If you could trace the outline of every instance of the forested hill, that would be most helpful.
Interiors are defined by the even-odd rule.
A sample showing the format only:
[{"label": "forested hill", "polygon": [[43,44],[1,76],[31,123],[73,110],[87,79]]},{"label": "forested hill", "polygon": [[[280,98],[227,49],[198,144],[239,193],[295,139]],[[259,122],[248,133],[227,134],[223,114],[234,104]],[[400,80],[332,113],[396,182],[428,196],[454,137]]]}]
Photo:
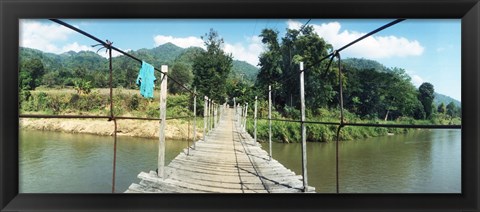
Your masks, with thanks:
[{"label": "forested hill", "polygon": [[[367,70],[372,69],[379,72],[388,72],[392,71],[391,69],[376,61],[362,58],[348,58],[343,60],[342,61],[342,62],[347,69],[349,69],[353,68],[357,70]],[[434,103],[435,105],[439,105],[443,102],[446,106],[447,105],[451,102],[453,102],[457,107],[461,107],[461,102],[446,95],[445,95],[435,92],[434,94],[435,98],[434,99]]]},{"label": "forested hill", "polygon": [[[20,47],[20,65],[24,64],[28,61],[34,59],[39,59],[42,63],[44,67],[44,74],[49,78],[53,78],[65,76],[78,74],[83,71],[86,73],[86,77],[94,79],[104,78],[102,75],[108,72],[108,59],[90,51],[83,51],[77,52],[71,51],[60,54],[55,54],[43,52],[39,50]],[[141,49],[134,51],[129,51],[128,53],[150,63],[154,66],[160,68],[161,65],[168,65],[172,68],[176,63],[181,63],[191,67],[196,54],[204,50],[198,47],[182,48],[171,43],[167,43],[151,49]],[[133,70],[137,71],[140,67],[138,62],[125,56],[121,55],[113,58],[113,71],[118,72],[116,82],[120,83],[129,79],[137,73],[127,73]],[[239,76],[244,75],[247,79],[254,80],[258,72],[258,68],[243,61],[234,60],[232,66],[232,74]],[[105,83],[93,81],[94,86],[101,86]],[[49,81],[53,84],[62,84],[62,82],[52,82],[53,79]],[[50,80],[44,80],[46,83]],[[67,82],[66,84],[71,84],[71,82]],[[130,69],[128,72],[126,69]]]},{"label": "forested hill", "polygon": [[359,70],[372,69],[373,69],[376,71],[382,72],[386,72],[390,70],[382,64],[376,61],[362,58],[346,58],[348,59],[343,59],[342,62],[344,66],[349,68],[352,67]]},{"label": "forested hill", "polygon": [[461,105],[461,102],[448,96],[441,94],[435,92],[434,95],[435,96],[434,100],[434,104],[437,105],[441,105],[439,104],[444,103],[446,105],[447,105],[451,102],[452,102],[458,107],[462,106]]}]

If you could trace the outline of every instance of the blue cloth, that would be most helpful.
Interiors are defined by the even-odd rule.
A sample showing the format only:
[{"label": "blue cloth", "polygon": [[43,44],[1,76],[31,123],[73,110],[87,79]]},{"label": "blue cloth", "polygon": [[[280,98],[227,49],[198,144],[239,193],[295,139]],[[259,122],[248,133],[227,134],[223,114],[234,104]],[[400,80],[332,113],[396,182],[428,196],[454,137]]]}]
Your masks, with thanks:
[{"label": "blue cloth", "polygon": [[140,88],[140,93],[143,97],[148,98],[153,98],[154,82],[156,79],[154,75],[154,67],[146,62],[142,61],[142,67],[140,68],[136,83]]}]

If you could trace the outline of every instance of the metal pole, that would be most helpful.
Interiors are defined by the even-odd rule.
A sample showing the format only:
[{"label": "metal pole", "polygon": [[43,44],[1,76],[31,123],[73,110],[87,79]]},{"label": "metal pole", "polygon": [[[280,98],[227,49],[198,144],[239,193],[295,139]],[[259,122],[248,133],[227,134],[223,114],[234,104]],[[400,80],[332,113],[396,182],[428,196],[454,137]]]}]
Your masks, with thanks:
[{"label": "metal pole", "polygon": [[110,80],[110,120],[112,120],[113,118],[114,124],[114,147],[113,162],[112,181],[112,193],[115,193],[115,189],[116,167],[116,156],[117,136],[117,124],[115,118],[114,120],[113,107],[113,85],[112,80],[113,76],[112,61],[112,49],[108,47],[109,55],[109,60]]},{"label": "metal pole", "polygon": [[158,177],[165,179],[164,171],[165,161],[165,137],[166,115],[166,109],[167,87],[167,83],[168,75],[167,77],[168,70],[168,66],[164,65],[161,66],[162,76],[160,98],[160,118],[161,124],[160,122],[159,136],[159,140],[158,173]]},{"label": "metal pole", "polygon": [[236,109],[237,111],[236,104],[236,99],[237,98],[233,97],[233,102],[234,106],[233,104],[234,112],[234,118],[236,121],[236,116],[237,112]]},{"label": "metal pole", "polygon": [[256,145],[257,143],[257,96],[255,96],[255,100],[254,113],[254,141]]},{"label": "metal pole", "polygon": [[206,141],[207,125],[207,113],[208,101],[208,97],[206,96],[204,96],[204,120],[203,137],[203,141]]},{"label": "metal pole", "polygon": [[301,107],[301,116],[302,146],[302,172],[303,180],[304,192],[308,192],[308,185],[307,166],[307,162],[306,141],[306,127],[304,121],[305,123],[305,103],[304,82],[303,62],[300,62],[300,87]]},{"label": "metal pole", "polygon": [[338,128],[337,134],[336,145],[336,188],[338,194],[339,192],[339,140],[341,128],[344,126],[344,122],[343,103],[343,85],[342,81],[341,62],[341,57],[339,53],[337,52],[336,56],[338,57],[339,78],[339,82],[340,102],[340,107],[341,117],[340,124]]},{"label": "metal pole", "polygon": [[193,123],[193,149],[195,149],[196,145],[195,143],[196,139],[196,100],[197,96],[196,91],[196,86],[194,89],[194,108],[193,108],[194,110],[193,114],[194,118]]},{"label": "metal pole", "polygon": [[269,160],[273,159],[272,158],[272,138],[271,121],[271,109],[272,105],[271,92],[271,85],[269,85],[269,103],[268,101],[269,108],[269,112],[268,116],[269,120]]}]

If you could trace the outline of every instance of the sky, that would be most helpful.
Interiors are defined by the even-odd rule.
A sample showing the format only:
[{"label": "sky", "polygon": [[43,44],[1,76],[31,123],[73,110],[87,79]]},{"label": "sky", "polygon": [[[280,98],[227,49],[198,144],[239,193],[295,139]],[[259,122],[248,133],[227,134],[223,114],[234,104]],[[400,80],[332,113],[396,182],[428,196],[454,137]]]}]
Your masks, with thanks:
[{"label": "sky", "polygon": [[[83,30],[103,40],[111,40],[114,46],[125,51],[136,50],[144,48],[152,48],[170,42],[180,47],[184,48],[193,46],[205,48],[201,37],[212,29],[216,30],[224,40],[224,51],[233,55],[234,59],[245,61],[258,67],[258,56],[265,50],[259,35],[262,29],[271,28],[279,31],[279,38],[283,37],[287,29],[299,29],[303,24],[307,23],[312,26],[317,34],[337,49],[371,31],[394,20],[392,19],[311,19],[244,19],[118,19],[114,20],[102,19],[63,19],[61,20]],[[436,92],[461,100],[461,19],[407,19],[357,43],[341,52],[342,58],[348,58],[355,57],[375,60],[383,64],[387,67],[396,67],[405,69],[412,79],[412,83],[417,87],[425,81],[433,84]],[[98,43],[70,29],[49,20],[41,19],[21,19],[20,24],[20,32],[19,45],[57,54],[69,51],[97,51],[92,46]],[[105,50],[98,53],[106,57]],[[113,56],[120,54],[113,51]]]}]

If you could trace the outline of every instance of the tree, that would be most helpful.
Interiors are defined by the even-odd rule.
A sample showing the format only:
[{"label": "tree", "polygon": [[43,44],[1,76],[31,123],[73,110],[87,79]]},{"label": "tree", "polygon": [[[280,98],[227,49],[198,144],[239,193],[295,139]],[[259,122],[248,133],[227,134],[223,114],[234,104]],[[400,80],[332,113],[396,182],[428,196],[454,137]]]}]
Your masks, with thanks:
[{"label": "tree", "polygon": [[58,83],[59,77],[59,73],[56,71],[52,71],[47,73],[43,76],[42,83],[48,87],[53,88],[51,87],[55,87],[53,86],[60,84]]},{"label": "tree", "polygon": [[438,104],[437,111],[437,112],[441,114],[445,114],[446,112],[446,107],[444,103],[442,102],[439,106]]},{"label": "tree", "polygon": [[[308,69],[305,73],[306,106],[310,108],[325,107],[331,105],[336,101],[335,97],[339,92],[335,90],[338,86],[338,69],[325,69],[326,62],[318,63],[319,60],[328,54],[333,47],[316,34],[312,26],[306,26],[301,31],[293,29],[287,29],[286,35],[281,39],[281,43],[277,40],[278,32],[270,29],[264,29],[260,35],[262,41],[266,46],[266,51],[261,54],[259,64],[261,68],[257,77],[256,88],[257,86],[266,97],[268,85],[272,85],[272,96],[274,103],[282,108],[289,103],[293,106],[299,104],[299,81],[298,74],[300,62],[304,62],[304,67]],[[308,93],[308,91],[315,91],[315,93]]]},{"label": "tree", "polygon": [[[193,74],[186,64],[180,63],[175,63],[173,66],[169,75],[178,82],[178,83],[174,82],[173,80],[168,80],[168,84],[169,92],[173,94],[183,93],[187,91],[181,86],[182,85],[186,87],[188,88],[190,87],[193,80]],[[179,82],[181,85],[178,84]]]},{"label": "tree", "polygon": [[431,116],[433,112],[432,107],[434,96],[434,86],[431,84],[427,82],[423,83],[422,83],[419,88],[419,94],[418,98],[422,104],[423,105],[426,116],[426,118],[431,118]]},{"label": "tree", "polygon": [[44,66],[41,60],[36,58],[27,60],[22,64],[21,64],[19,76],[20,78],[20,83],[19,85],[21,89],[24,89],[33,90],[41,84],[43,75],[45,71]]},{"label": "tree", "polygon": [[447,115],[450,115],[448,116],[452,117],[456,116],[457,108],[454,102],[450,102],[446,107],[446,111]]},{"label": "tree", "polygon": [[[268,94],[268,86],[272,84],[274,80],[278,79],[282,74],[282,56],[280,50],[280,45],[278,42],[278,32],[271,29],[263,29],[260,35],[263,44],[266,45],[266,51],[262,53],[259,57],[259,61],[260,69],[256,79],[256,87],[265,98]],[[276,84],[274,87],[278,87]]]},{"label": "tree", "polygon": [[197,88],[197,92],[202,95],[207,95],[211,99],[215,100],[216,102],[223,103],[227,97],[226,90],[226,81],[231,71],[233,60],[231,54],[227,54],[221,49],[224,42],[219,36],[217,32],[211,29],[209,33],[201,37],[204,41],[207,51],[201,53],[194,59],[193,70],[194,75],[193,84]]}]

